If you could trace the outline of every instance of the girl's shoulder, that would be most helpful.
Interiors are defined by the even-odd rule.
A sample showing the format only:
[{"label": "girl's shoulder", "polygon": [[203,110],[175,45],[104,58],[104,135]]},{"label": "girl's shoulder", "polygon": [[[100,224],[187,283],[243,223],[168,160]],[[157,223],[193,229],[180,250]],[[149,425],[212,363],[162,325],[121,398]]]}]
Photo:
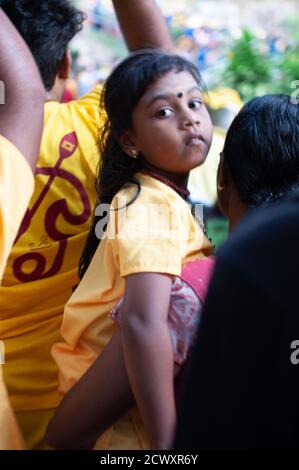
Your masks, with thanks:
[{"label": "girl's shoulder", "polygon": [[134,179],[132,182],[128,183],[121,188],[114,197],[112,202],[112,206],[114,209],[122,207],[130,207],[134,210],[138,206],[146,204],[153,204],[174,206],[186,205],[185,201],[171,188],[152,177],[141,173],[134,174]]},{"label": "girl's shoulder", "polygon": [[117,224],[117,226],[125,224],[136,229],[144,231],[145,227],[149,227],[156,232],[163,229],[164,233],[168,227],[170,233],[169,238],[171,238],[171,234],[184,228],[187,238],[191,232],[201,231],[191,212],[191,208],[181,196],[174,190],[165,184],[147,175],[137,173],[134,177],[136,183],[129,184],[123,187],[116,195],[112,202],[112,213]]}]

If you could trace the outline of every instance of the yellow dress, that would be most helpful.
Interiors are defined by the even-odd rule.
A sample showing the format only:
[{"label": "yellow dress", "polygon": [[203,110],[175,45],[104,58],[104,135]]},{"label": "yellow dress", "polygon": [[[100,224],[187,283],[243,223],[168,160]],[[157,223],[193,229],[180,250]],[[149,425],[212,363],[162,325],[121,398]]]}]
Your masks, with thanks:
[{"label": "yellow dress", "polygon": [[[125,286],[125,277],[133,273],[152,272],[180,275],[182,267],[185,263],[211,254],[211,246],[193,216],[187,204],[174,190],[150,176],[140,173],[136,175],[141,185],[141,191],[137,199],[125,209],[112,211],[107,231],[107,237],[102,240],[84,276],[76,290],[66,305],[61,330],[61,335],[64,341],[55,345],[52,351],[53,356],[59,367],[60,393],[65,394],[84,373],[103,350],[109,341],[114,331],[115,323],[109,316],[109,312],[123,295]],[[136,408],[119,420],[99,438],[95,446],[96,449],[132,450],[149,448],[149,443],[139,415]],[[134,197],[136,186],[121,189],[112,202],[112,206],[122,208]]]}]

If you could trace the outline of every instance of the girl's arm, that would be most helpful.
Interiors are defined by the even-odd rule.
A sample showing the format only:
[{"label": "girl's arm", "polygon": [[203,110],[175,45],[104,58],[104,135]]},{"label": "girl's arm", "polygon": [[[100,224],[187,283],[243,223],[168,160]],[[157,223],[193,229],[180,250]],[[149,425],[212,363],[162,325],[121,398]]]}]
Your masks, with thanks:
[{"label": "girl's arm", "polygon": [[110,426],[134,405],[134,399],[128,379],[124,362],[119,328],[100,356],[66,395],[57,409],[48,426],[46,434],[46,441],[56,449],[91,449],[99,436]]},{"label": "girl's arm", "polygon": [[[48,426],[46,434],[46,441],[56,449],[90,449],[101,434],[136,403],[133,395],[125,366],[121,341],[121,333],[118,328],[109,343],[100,356],[66,395],[57,409]],[[161,276],[166,285],[162,284],[157,287],[156,282],[148,288],[154,288],[153,292],[147,290],[145,282],[146,293],[140,292],[135,296],[137,301],[139,295],[150,305],[153,301],[151,315],[156,316],[155,309],[160,310],[162,304],[161,299],[165,296],[163,309],[167,319],[169,297],[170,299],[171,280],[166,276]],[[129,300],[134,291],[134,278],[155,277],[161,277],[158,275],[139,274],[127,278],[125,298]],[[167,369],[173,366],[169,363],[173,360],[172,350],[167,352],[170,357]],[[141,378],[146,368],[142,363]],[[162,381],[158,386],[157,391],[161,390]],[[161,363],[165,367],[165,357]],[[166,344],[169,336],[167,333]],[[133,290],[131,285],[133,279]],[[152,388],[155,383],[151,383]],[[171,388],[173,383],[172,377]]]},{"label": "girl's arm", "polygon": [[132,274],[126,278],[126,285],[123,305],[121,309],[122,319],[122,336],[125,361],[129,378],[137,404],[154,449],[169,449],[171,444],[176,421],[176,417],[173,380],[174,370],[174,364],[173,351],[167,321],[171,292],[172,280],[170,276],[153,273]]}]

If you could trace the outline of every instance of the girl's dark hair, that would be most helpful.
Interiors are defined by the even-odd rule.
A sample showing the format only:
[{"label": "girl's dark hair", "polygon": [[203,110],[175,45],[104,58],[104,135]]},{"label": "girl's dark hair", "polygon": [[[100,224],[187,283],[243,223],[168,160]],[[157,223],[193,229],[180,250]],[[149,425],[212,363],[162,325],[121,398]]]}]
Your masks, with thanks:
[{"label": "girl's dark hair", "polygon": [[[99,167],[99,175],[96,181],[96,189],[98,196],[98,203],[110,204],[113,198],[121,187],[129,183],[135,184],[137,188],[135,200],[141,190],[139,184],[134,178],[134,174],[142,168],[142,162],[140,158],[134,159],[123,151],[118,140],[125,130],[132,129],[132,112],[150,85],[169,71],[183,72],[188,71],[202,90],[204,86],[200,74],[196,66],[182,57],[175,55],[170,55],[158,50],[142,50],[130,55],[116,67],[107,80],[104,89],[102,97],[102,108],[106,109],[107,117],[101,135],[100,145],[101,159]],[[82,278],[101,240],[96,237],[95,228],[99,220],[95,215],[93,222],[79,265],[79,276]]]},{"label": "girl's dark hair", "polygon": [[299,187],[299,106],[291,101],[290,95],[266,95],[266,96],[254,98],[243,107],[232,123],[228,131],[223,151],[224,167],[229,173],[243,202],[250,207],[256,207],[273,200],[279,199]]}]

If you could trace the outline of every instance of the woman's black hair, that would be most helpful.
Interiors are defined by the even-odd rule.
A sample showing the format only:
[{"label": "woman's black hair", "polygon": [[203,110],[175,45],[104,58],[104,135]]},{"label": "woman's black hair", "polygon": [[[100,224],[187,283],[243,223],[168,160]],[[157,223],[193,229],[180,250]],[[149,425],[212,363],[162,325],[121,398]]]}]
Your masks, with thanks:
[{"label": "woman's black hair", "polygon": [[226,137],[223,154],[224,170],[229,172],[242,201],[250,207],[256,207],[268,202],[279,199],[298,188],[299,184],[299,106],[291,101],[290,95],[267,95],[252,99],[244,106],[234,120],[229,129]]},{"label": "woman's black hair", "polygon": [[[102,99],[102,108],[106,110],[107,118],[101,134],[100,147],[101,158],[98,177],[96,181],[96,189],[98,196],[98,204],[111,204],[112,200],[118,191],[125,185],[131,183],[135,184],[137,189],[134,201],[140,192],[140,185],[134,178],[134,174],[143,167],[142,161],[139,157],[135,159],[125,153],[119,143],[120,136],[127,130],[132,128],[132,112],[150,85],[168,72],[173,71],[179,72],[188,71],[202,90],[204,86],[200,74],[196,66],[181,56],[167,54],[157,50],[143,50],[131,54],[115,68],[105,83]],[[95,229],[99,220],[95,215],[84,251],[81,258],[79,268],[79,276],[82,278],[100,242],[95,233]]]}]

